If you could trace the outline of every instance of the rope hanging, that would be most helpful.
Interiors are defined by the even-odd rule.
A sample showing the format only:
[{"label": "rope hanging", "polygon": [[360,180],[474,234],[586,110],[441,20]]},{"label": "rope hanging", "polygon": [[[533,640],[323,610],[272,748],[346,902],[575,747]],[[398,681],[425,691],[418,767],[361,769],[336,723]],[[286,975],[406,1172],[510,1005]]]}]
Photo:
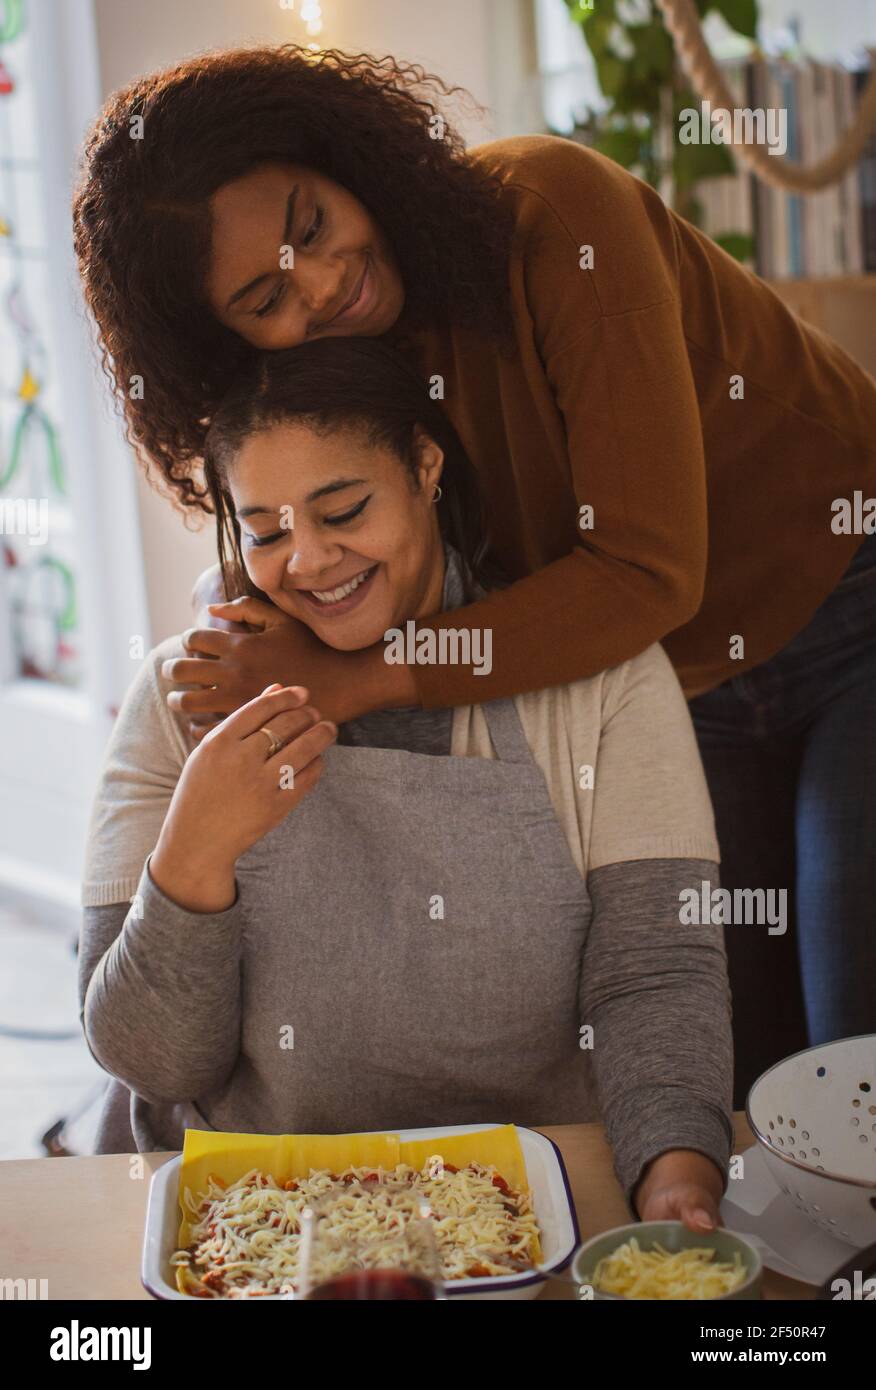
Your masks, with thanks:
[{"label": "rope hanging", "polygon": [[[876,124],[876,62],[862,96],[854,120],[832,153],[807,168],[770,154],[762,144],[732,142],[729,147],[765,182],[792,192],[811,193],[835,183],[861,156],[871,128]],[[656,0],[686,73],[701,98],[710,102],[712,108],[734,109],[737,100],[731,92],[707,45],[693,0]],[[876,50],[867,48],[872,61],[876,58]]]}]

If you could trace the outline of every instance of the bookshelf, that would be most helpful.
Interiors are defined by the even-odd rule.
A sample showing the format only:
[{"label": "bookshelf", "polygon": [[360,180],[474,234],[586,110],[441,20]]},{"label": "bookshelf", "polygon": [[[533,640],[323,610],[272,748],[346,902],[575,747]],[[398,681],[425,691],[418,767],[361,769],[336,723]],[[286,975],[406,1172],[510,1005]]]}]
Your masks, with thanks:
[{"label": "bookshelf", "polygon": [[[737,156],[734,172],[702,179],[694,186],[701,228],[716,239],[732,234],[751,240],[752,250],[745,263],[797,306],[802,317],[824,316],[841,327],[833,336],[840,337],[846,325],[856,340],[864,328],[862,313],[873,308],[871,279],[876,273],[876,133],[873,129],[858,160],[834,183],[814,193],[794,193],[761,179]],[[739,117],[746,141],[766,142],[791,163],[811,167],[833,150],[852,123],[871,74],[871,65],[858,56],[855,67],[817,62],[809,58],[748,58],[721,62],[721,71],[735,104],[734,121]],[[861,295],[860,309],[853,304],[856,291]]]},{"label": "bookshelf", "polygon": [[876,378],[876,273],[805,278],[767,278],[766,282],[795,313],[836,340],[864,369]]}]

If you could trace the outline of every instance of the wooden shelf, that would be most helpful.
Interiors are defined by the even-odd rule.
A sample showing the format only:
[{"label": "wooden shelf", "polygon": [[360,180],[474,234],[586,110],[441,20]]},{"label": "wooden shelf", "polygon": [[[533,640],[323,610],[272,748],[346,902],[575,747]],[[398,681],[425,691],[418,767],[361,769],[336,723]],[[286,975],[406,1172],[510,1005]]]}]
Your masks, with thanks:
[{"label": "wooden shelf", "polygon": [[772,287],[783,286],[804,286],[848,288],[858,287],[868,290],[876,288],[876,272],[861,274],[853,274],[825,277],[794,277],[770,278],[766,280]]},{"label": "wooden shelf", "polygon": [[872,297],[876,287],[876,274],[867,274],[805,279],[770,279],[766,282],[798,316],[821,330],[837,341],[865,370],[876,378],[876,306]]}]

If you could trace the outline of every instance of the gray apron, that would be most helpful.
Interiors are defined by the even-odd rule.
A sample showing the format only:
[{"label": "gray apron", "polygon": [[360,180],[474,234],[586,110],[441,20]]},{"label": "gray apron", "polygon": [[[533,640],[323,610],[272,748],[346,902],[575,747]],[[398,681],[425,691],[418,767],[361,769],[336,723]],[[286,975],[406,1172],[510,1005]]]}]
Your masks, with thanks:
[{"label": "gray apron", "polygon": [[493,1121],[533,1125],[578,1122],[598,1117],[590,1056],[580,1045],[579,985],[591,904],[511,698],[483,705],[497,760],[336,745],[326,750],[324,773],[316,790],[238,862],[237,878],[244,909],[241,1054],[227,1084],[188,1107],[152,1107],[135,1097],[137,1144],[180,1143],[183,1125],[246,1132],[335,1132]]}]

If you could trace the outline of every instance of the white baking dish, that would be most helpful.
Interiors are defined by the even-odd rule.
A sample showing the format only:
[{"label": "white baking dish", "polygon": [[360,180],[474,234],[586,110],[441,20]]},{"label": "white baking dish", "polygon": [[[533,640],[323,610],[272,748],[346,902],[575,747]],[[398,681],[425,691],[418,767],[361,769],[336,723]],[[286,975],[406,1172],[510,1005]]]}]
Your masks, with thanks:
[{"label": "white baking dish", "polygon": [[[527,1171],[544,1257],[539,1271],[554,1273],[569,1263],[580,1237],[565,1168],[559,1151],[550,1139],[529,1128],[517,1127]],[[208,1301],[182,1294],[176,1289],[170,1258],[177,1246],[180,1217],[178,1196],[181,1155],[167,1163],[153,1175],[148,1202],[141,1271],[143,1285],[155,1298],[199,1303]],[[534,1271],[523,1274],[459,1279],[444,1283],[446,1295],[468,1299],[520,1299],[536,1297],[543,1282],[542,1274]],[[403,1141],[476,1132],[499,1127],[493,1123],[395,1131]],[[263,1301],[279,1301],[285,1296],[273,1294]]]}]

